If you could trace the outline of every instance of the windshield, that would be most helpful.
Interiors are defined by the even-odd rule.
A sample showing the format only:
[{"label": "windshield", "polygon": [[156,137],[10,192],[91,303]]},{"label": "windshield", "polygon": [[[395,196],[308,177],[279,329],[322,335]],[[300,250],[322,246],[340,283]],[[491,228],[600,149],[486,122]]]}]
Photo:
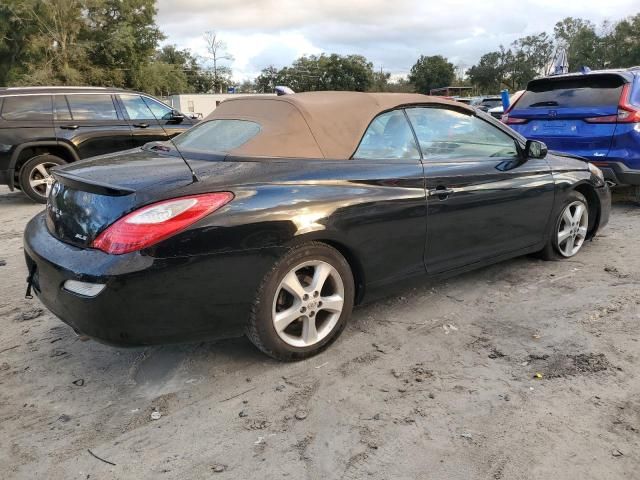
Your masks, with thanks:
[{"label": "windshield", "polygon": [[517,103],[518,109],[529,108],[559,107],[561,108],[614,106],[618,104],[624,83],[621,77],[608,75],[610,76],[589,76],[574,78],[545,80],[532,82]]},{"label": "windshield", "polygon": [[175,136],[174,142],[179,149],[192,151],[226,153],[244,144],[260,132],[261,128],[259,124],[253,121],[229,119],[217,119],[203,122],[197,125],[176,137]]}]

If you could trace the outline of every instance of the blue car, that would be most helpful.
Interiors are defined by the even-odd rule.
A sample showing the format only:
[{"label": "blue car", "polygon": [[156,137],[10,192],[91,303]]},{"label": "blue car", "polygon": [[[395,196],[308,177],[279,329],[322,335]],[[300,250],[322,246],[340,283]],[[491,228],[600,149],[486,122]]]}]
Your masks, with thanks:
[{"label": "blue car", "polygon": [[606,178],[616,184],[635,186],[634,191],[636,200],[640,201],[640,66],[628,69],[592,71],[587,73],[575,73],[535,79],[529,83],[525,92],[502,117],[502,121],[527,138],[543,141],[550,149],[583,157],[601,168]]}]

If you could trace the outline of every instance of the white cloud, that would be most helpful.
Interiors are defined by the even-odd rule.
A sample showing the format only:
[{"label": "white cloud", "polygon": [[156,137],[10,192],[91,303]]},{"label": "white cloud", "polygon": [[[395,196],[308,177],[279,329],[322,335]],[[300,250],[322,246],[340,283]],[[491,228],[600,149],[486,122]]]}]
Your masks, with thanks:
[{"label": "white cloud", "polygon": [[419,55],[444,54],[454,63],[469,66],[475,63],[483,53],[508,44],[518,37],[543,31],[551,33],[556,22],[568,16],[586,18],[598,24],[605,20],[613,21],[640,11],[637,0],[584,0],[579,3],[553,0],[483,0],[447,0],[436,3],[419,0],[193,0],[187,2],[174,0],[159,0],[158,25],[168,37],[166,42],[204,54],[203,32],[214,29],[227,44],[235,59],[231,64],[236,80],[251,77],[270,64],[282,67],[303,54],[321,53],[362,54],[376,65],[395,74],[406,74]]}]

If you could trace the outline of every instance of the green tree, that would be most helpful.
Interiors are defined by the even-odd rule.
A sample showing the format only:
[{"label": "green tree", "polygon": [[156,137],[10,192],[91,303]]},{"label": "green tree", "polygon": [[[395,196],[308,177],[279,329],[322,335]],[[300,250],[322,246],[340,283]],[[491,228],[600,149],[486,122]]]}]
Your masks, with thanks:
[{"label": "green tree", "polygon": [[483,55],[477,65],[472,66],[468,71],[467,74],[472,84],[478,87],[482,93],[494,92],[501,89],[506,73],[507,65],[510,60],[510,54],[501,46],[500,51],[490,52]]},{"label": "green tree", "polygon": [[11,0],[0,8],[4,11],[0,22],[3,40],[0,50],[6,52],[7,56],[0,59],[0,63],[9,67],[4,73],[5,79],[17,84],[60,84],[81,82],[86,64],[87,55],[81,38],[85,25],[83,5],[79,0],[60,0],[50,3],[39,0]]},{"label": "green tree", "polygon": [[545,67],[552,55],[554,46],[552,39],[545,33],[527,36],[514,41],[508,50],[501,46],[499,50],[484,54],[476,65],[472,66],[467,73],[472,84],[478,87],[482,93],[496,93],[505,86],[512,91],[523,89],[529,81],[538,76],[544,74]]},{"label": "green tree", "polygon": [[186,78],[187,84],[182,91],[182,93],[204,93],[208,90],[211,83],[211,76],[208,72],[204,71],[195,58],[188,49],[182,50],[178,49],[175,45],[166,45],[157,51],[154,58],[154,62],[163,62],[175,66],[177,70],[183,72]]},{"label": "green tree", "polygon": [[265,68],[256,79],[257,91],[271,92],[278,85],[288,86],[297,92],[327,90],[367,91],[372,87],[374,78],[373,64],[361,55],[355,55],[321,54],[301,57],[294,61],[291,66],[277,70],[272,66]]},{"label": "green tree", "polygon": [[155,24],[155,0],[6,0],[0,7],[0,81],[4,84],[40,84],[97,85],[131,87],[140,83],[141,69],[152,61],[158,42],[163,36]]},{"label": "green tree", "polygon": [[272,93],[275,91],[276,83],[279,73],[278,69],[275,66],[271,65],[261,70],[261,74],[256,77],[255,82],[255,88],[257,92],[264,93]]},{"label": "green tree", "polygon": [[369,91],[380,92],[388,92],[391,77],[391,73],[385,72],[381,69],[380,71],[373,71],[372,84]]},{"label": "green tree", "polygon": [[361,55],[351,55],[343,56],[336,54],[331,54],[325,60],[326,75],[325,80],[326,89],[331,90],[365,91],[369,89],[373,83],[374,78],[373,69],[373,64]]},{"label": "green tree", "polygon": [[544,32],[539,34],[527,36],[514,41],[511,46],[512,58],[506,62],[507,70],[506,80],[513,90],[517,90],[525,88],[527,83],[534,78],[545,73],[545,68],[552,56],[554,47],[553,40]]},{"label": "green tree", "polygon": [[414,87],[408,79],[404,78],[399,78],[391,81],[387,85],[387,91],[394,93],[410,93],[414,92]]},{"label": "green tree", "polygon": [[143,91],[158,96],[168,96],[174,94],[189,92],[190,90],[187,75],[177,65],[160,61],[154,61],[146,64],[141,67],[136,78],[136,83],[132,86],[137,90]]},{"label": "green tree", "polygon": [[592,68],[604,68],[605,62],[603,47],[603,39],[598,36],[596,32],[595,25],[590,21],[572,17],[568,17],[555,24],[554,31],[554,36],[558,45],[566,48],[570,70],[575,71],[584,66],[588,66]]},{"label": "green tree", "polygon": [[455,66],[444,57],[439,55],[431,56],[427,56],[421,55],[417,62],[412,66],[409,77],[409,81],[413,84],[417,92],[422,93],[429,94],[431,89],[443,87],[450,85],[455,76]]},{"label": "green tree", "polygon": [[610,35],[606,36],[603,40],[609,61],[607,67],[615,67],[619,68],[640,65],[640,12],[634,16],[625,19],[617,23]]},{"label": "green tree", "polygon": [[158,43],[164,36],[155,23],[156,8],[154,0],[87,0],[86,13],[88,26],[82,39],[88,43],[88,52],[93,64],[90,80],[92,84],[98,84],[128,87],[140,84],[143,68],[153,59]]},{"label": "green tree", "polygon": [[34,25],[29,21],[28,6],[25,1],[17,0],[7,0],[3,3],[0,3],[0,85],[6,85],[11,83],[15,80],[15,76],[24,71],[25,67],[24,62],[25,56],[29,43],[29,38],[34,34],[35,30]]}]

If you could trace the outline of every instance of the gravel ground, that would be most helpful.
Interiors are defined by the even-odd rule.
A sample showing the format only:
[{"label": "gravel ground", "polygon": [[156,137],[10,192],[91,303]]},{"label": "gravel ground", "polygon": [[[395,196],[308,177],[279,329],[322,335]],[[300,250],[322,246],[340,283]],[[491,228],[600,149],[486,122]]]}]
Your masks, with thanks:
[{"label": "gravel ground", "polygon": [[41,208],[5,189],[0,189],[0,454],[1,478],[94,479],[304,478],[313,479],[638,479],[640,460],[640,210],[617,194],[609,227],[572,261],[545,262],[526,256],[439,283],[426,283],[392,298],[357,309],[342,337],[325,353],[304,362],[281,364],[264,357],[243,338],[213,343],[130,349],[117,349],[81,339],[34,300],[24,300],[26,270],[22,255],[22,231],[27,220]]}]

